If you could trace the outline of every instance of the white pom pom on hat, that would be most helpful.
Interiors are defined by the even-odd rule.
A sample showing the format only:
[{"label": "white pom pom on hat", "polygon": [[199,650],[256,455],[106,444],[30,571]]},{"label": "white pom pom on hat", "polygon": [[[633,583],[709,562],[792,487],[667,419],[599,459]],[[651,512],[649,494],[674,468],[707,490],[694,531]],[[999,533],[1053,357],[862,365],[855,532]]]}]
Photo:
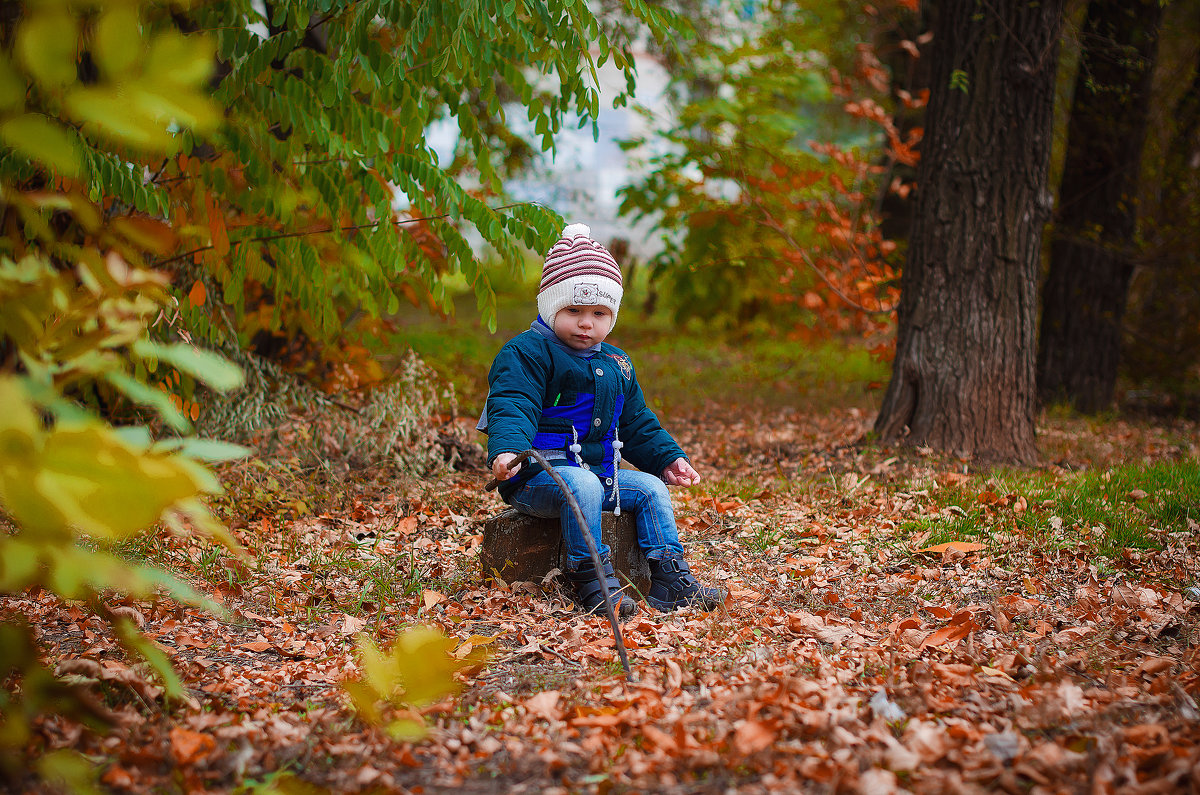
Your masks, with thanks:
[{"label": "white pom pom on hat", "polygon": [[552,325],[557,312],[567,306],[580,305],[604,305],[612,311],[614,327],[623,293],[623,285],[620,267],[604,246],[591,238],[589,226],[579,223],[572,223],[565,227],[560,238],[551,248],[546,256],[537,299],[539,314],[546,323]]}]

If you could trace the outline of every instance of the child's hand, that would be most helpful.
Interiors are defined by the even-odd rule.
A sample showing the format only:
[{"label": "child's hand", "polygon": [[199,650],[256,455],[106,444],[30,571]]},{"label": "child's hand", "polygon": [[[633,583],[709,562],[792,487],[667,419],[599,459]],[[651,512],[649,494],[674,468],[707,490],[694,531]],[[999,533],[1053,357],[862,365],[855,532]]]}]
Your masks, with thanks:
[{"label": "child's hand", "polygon": [[668,484],[688,486],[697,484],[701,481],[701,477],[685,458],[679,457],[662,472],[662,477]]},{"label": "child's hand", "polygon": [[510,464],[516,460],[517,456],[511,453],[502,453],[495,458],[492,465],[493,474],[497,481],[506,481],[515,475],[521,468],[520,462],[514,467],[510,468]]}]

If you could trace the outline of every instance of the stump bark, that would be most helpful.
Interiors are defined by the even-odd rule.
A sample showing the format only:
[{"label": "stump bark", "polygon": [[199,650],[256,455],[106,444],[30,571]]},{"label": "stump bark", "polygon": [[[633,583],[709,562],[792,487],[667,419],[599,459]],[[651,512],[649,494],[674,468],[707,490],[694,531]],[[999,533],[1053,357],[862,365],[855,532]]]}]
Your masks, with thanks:
[{"label": "stump bark", "polygon": [[[485,521],[480,559],[484,577],[498,576],[506,582],[521,580],[539,581],[554,567],[566,571],[566,554],[561,542],[561,528],[558,518],[543,519],[527,515],[510,508]],[[648,592],[650,575],[648,563],[637,542],[634,516],[627,513],[617,516],[605,511],[601,524],[603,541],[611,547],[613,565],[622,587],[629,583],[642,595]]]}]

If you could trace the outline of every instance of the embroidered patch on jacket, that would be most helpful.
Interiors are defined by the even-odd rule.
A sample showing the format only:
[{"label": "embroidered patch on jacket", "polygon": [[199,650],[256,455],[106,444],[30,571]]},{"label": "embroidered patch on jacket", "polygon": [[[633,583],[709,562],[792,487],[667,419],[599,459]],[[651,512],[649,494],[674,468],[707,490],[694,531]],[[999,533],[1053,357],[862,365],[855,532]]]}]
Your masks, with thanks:
[{"label": "embroidered patch on jacket", "polygon": [[628,380],[632,378],[632,366],[630,360],[626,357],[613,354],[609,354],[617,363],[626,379]]}]

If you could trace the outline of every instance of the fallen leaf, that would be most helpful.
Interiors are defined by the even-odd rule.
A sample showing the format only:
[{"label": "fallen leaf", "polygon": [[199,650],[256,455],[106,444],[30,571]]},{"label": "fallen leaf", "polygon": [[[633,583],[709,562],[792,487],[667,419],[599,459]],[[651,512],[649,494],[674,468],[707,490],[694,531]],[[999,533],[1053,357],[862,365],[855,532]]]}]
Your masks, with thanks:
[{"label": "fallen leaf", "polygon": [[787,614],[789,629],[798,634],[808,634],[823,642],[834,644],[843,643],[849,639],[858,637],[857,633],[846,627],[834,625],[828,625],[825,620],[814,614],[803,611]]},{"label": "fallen leaf", "polygon": [[[872,768],[860,774],[857,791],[861,795],[894,795],[900,792],[909,792],[900,788],[897,777],[892,771],[879,768]],[[900,768],[905,770],[910,768]]]},{"label": "fallen leaf", "polygon": [[562,718],[562,713],[558,706],[561,695],[559,690],[547,690],[533,696],[525,701],[524,705],[531,714],[550,720],[558,720]]},{"label": "fallen leaf", "polygon": [[991,676],[1001,678],[1010,681],[1014,681],[1011,676],[1004,671],[999,669],[984,665],[980,665],[980,672],[987,676]]},{"label": "fallen leaf", "polygon": [[216,743],[212,736],[181,727],[175,727],[169,733],[172,757],[178,766],[190,766],[215,749]]},{"label": "fallen leaf", "polygon": [[776,733],[760,721],[747,720],[742,722],[735,731],[734,746],[738,752],[744,755],[751,755],[768,747],[775,742]]},{"label": "fallen leaf", "polygon": [[621,716],[617,714],[603,714],[599,715],[581,716],[571,719],[570,723],[575,726],[586,727],[612,727],[620,724],[624,721]]},{"label": "fallen leaf", "polygon": [[986,546],[982,544],[974,542],[954,541],[925,547],[917,550],[921,552],[927,552],[939,554],[948,550],[954,550],[966,553],[977,551],[985,550]]},{"label": "fallen leaf", "polygon": [[366,620],[348,615],[344,614],[339,628],[339,632],[344,635],[354,635],[361,631],[366,624]]},{"label": "fallen leaf", "polygon": [[920,644],[920,649],[932,646],[941,646],[958,642],[964,638],[973,631],[978,628],[973,621],[963,623],[951,624],[934,631],[925,637]]}]

